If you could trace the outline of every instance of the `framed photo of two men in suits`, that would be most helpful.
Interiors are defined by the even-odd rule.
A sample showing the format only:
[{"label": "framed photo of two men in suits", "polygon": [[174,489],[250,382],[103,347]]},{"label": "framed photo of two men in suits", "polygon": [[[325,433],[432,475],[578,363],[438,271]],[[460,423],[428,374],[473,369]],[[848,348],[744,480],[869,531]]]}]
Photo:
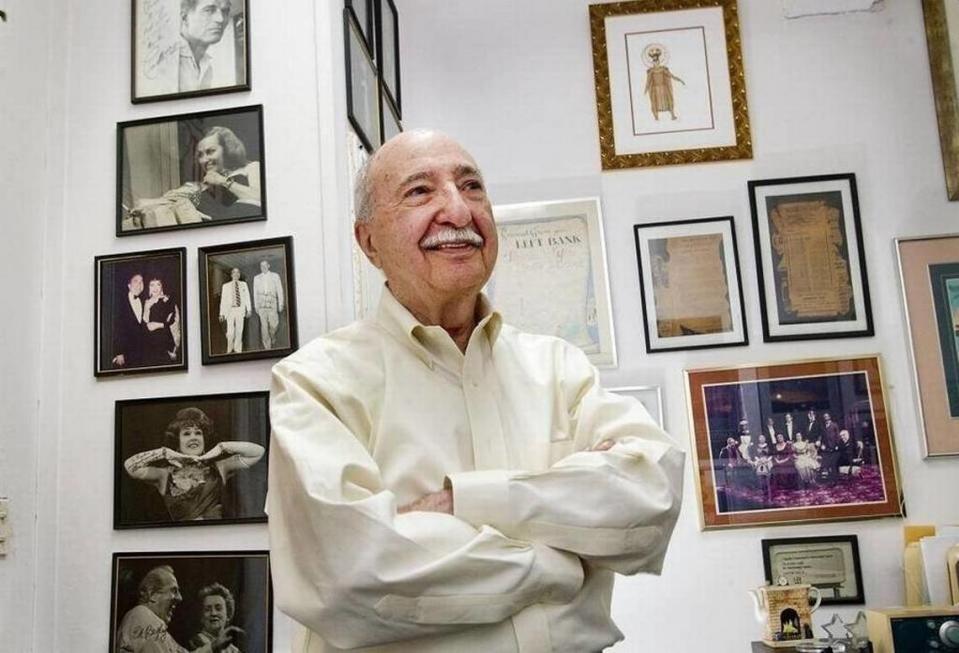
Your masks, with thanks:
[{"label": "framed photo of two men in suits", "polygon": [[298,349],[295,293],[294,286],[292,236],[199,248],[199,258],[202,361],[204,365],[245,360],[283,357]]},{"label": "framed photo of two men in suits", "polygon": [[185,247],[95,257],[95,272],[94,373],[96,377],[124,374],[182,370],[187,370],[187,339]]}]

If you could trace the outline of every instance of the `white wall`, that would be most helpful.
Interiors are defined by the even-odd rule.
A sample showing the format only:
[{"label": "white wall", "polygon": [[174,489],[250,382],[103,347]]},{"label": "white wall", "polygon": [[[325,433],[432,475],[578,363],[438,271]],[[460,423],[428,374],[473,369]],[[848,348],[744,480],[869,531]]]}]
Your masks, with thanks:
[{"label": "white wall", "polygon": [[[911,522],[957,522],[958,460],[923,461],[892,238],[956,231],[959,205],[946,200],[920,2],[887,2],[884,11],[786,20],[779,1],[739,0],[747,88],[755,154],[753,160],[600,173],[587,0],[484,0],[399,0],[405,127],[436,127],[461,139],[483,168],[496,203],[597,195],[602,198],[620,367],[602,374],[609,386],[662,382],[669,430],[689,449],[682,369],[704,366],[881,352],[906,504]],[[662,576],[619,579],[612,612],[627,638],[616,651],[694,651],[710,642],[714,651],[733,653],[747,650],[746,642],[760,635],[745,591],[763,583],[760,538],[852,533],[859,534],[866,598],[873,607],[901,602],[901,519],[701,532],[691,464],[687,467],[685,505]],[[836,172],[856,172],[877,337],[763,345],[746,180]],[[750,347],[645,355],[632,225],[647,221],[735,215],[751,343]],[[822,610],[815,622],[824,623],[833,610]],[[848,620],[857,608],[840,610]]]}]

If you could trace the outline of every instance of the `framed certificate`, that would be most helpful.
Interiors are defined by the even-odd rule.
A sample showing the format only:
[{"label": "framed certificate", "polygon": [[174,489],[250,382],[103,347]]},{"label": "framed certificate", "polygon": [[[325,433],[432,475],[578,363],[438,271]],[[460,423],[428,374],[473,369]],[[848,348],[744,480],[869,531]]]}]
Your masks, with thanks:
[{"label": "framed certificate", "polygon": [[749,181],[749,188],[762,312],[764,342],[829,338],[873,336],[874,332],[855,177],[852,173],[845,174]]},{"label": "framed certificate", "polygon": [[494,306],[503,314],[505,321],[525,331],[560,337],[581,348],[596,366],[616,366],[616,357],[606,260],[599,198],[572,199],[496,206],[493,210],[499,234],[499,255],[493,276],[486,289]]},{"label": "framed certificate", "polygon": [[820,590],[823,605],[865,604],[857,535],[843,535],[796,538],[762,539],[764,572],[767,583],[777,585],[784,579],[788,585],[809,584]]}]

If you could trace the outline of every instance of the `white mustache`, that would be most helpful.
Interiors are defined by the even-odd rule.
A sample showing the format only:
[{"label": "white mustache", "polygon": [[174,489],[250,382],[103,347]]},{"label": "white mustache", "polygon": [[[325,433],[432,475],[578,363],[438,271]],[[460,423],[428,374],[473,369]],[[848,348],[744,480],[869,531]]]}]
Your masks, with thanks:
[{"label": "white mustache", "polygon": [[466,227],[458,229],[448,228],[426,237],[420,243],[421,247],[425,249],[431,249],[448,244],[466,244],[478,247],[483,247],[484,241],[482,237],[470,228]]}]

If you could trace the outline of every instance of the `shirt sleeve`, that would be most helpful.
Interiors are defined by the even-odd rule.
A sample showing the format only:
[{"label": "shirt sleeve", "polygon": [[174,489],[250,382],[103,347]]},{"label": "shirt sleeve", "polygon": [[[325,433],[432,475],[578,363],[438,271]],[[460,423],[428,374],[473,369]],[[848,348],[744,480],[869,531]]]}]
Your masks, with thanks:
[{"label": "shirt sleeve", "polygon": [[384,485],[379,469],[368,452],[362,428],[364,406],[355,396],[333,388],[328,373],[322,383],[288,359],[274,367],[270,410],[272,429],[267,503],[275,596],[280,609],[337,647],[348,649],[451,632],[480,624],[500,622],[533,603],[568,603],[583,583],[583,567],[577,556],[541,544],[509,538],[490,526],[475,528],[453,515],[424,512],[397,514],[395,496]]},{"label": "shirt sleeve", "polygon": [[[454,514],[477,526],[488,525],[509,536],[540,543],[577,554],[591,564],[627,574],[642,572],[659,573],[681,504],[684,455],[637,400],[601,389],[597,372],[580,350],[565,345],[558,365],[557,392],[563,395],[568,416],[568,434],[575,452],[542,471],[490,470],[460,472],[449,475],[454,497]],[[616,443],[605,452],[590,449],[606,439]]]}]

